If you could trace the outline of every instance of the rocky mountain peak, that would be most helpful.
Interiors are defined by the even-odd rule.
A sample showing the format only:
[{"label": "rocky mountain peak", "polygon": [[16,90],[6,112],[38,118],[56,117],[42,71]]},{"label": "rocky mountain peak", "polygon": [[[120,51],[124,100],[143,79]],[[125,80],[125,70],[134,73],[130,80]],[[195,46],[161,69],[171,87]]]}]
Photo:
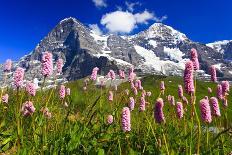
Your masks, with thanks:
[{"label": "rocky mountain peak", "polygon": [[91,74],[92,68],[96,67],[100,68],[100,74],[106,74],[111,69],[117,70],[122,69],[127,70],[128,67],[134,66],[136,70],[142,74],[154,74],[181,75],[184,68],[184,64],[189,58],[189,50],[192,48],[196,48],[199,54],[199,58],[203,72],[209,73],[208,69],[210,65],[215,64],[222,67],[219,68],[220,76],[230,76],[232,69],[232,65],[225,61],[229,58],[232,58],[232,43],[230,42],[223,44],[224,52],[220,53],[212,46],[194,42],[187,38],[187,36],[171,27],[161,23],[156,23],[152,25],[147,29],[135,35],[129,36],[119,36],[115,34],[103,35],[99,35],[95,33],[89,28],[73,17],[69,17],[59,22],[48,34],[44,39],[40,41],[33,51],[19,60],[14,66],[20,66],[26,69],[26,73],[29,80],[33,80],[36,76],[40,81],[42,78],[40,73],[41,69],[40,62],[43,52],[48,51],[52,52],[54,60],[54,62],[59,58],[63,59],[65,63],[63,70],[63,75],[58,78],[72,80],[81,78]]}]

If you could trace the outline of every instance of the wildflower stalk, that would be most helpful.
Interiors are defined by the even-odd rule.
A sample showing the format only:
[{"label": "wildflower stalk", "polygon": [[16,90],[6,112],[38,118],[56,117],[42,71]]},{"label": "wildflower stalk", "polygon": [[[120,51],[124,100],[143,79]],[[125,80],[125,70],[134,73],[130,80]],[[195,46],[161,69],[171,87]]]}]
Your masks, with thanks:
[{"label": "wildflower stalk", "polygon": [[169,155],[169,151],[166,139],[166,137],[164,133],[163,128],[162,129],[162,133],[164,141],[167,154]]},{"label": "wildflower stalk", "polygon": [[201,153],[200,152],[200,145],[201,131],[201,126],[197,111],[196,110],[195,104],[196,100],[196,95],[197,81],[197,73],[196,71],[195,80],[195,88],[194,86],[195,89],[193,106],[194,106],[194,110],[197,122],[198,126],[198,137],[197,150],[197,154]]},{"label": "wildflower stalk", "polygon": [[206,139],[207,149],[209,149],[209,124],[207,124],[206,129]]}]

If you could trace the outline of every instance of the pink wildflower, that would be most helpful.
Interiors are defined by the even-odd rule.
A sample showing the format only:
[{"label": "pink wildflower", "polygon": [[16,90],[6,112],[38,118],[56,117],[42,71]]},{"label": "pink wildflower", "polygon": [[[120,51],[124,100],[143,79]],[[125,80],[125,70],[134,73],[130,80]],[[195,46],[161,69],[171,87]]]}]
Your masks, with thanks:
[{"label": "pink wildflower", "polygon": [[26,101],[23,105],[21,111],[22,112],[24,116],[28,116],[33,114],[35,112],[35,108],[32,102],[30,101]]},{"label": "pink wildflower", "polygon": [[11,70],[12,66],[12,61],[13,60],[7,59],[4,65],[4,71],[7,72]]},{"label": "pink wildflower", "polygon": [[197,49],[192,48],[191,51],[191,61],[193,62],[194,70],[199,70],[199,63],[198,58],[198,54],[196,50]]},{"label": "pink wildflower", "polygon": [[176,108],[177,116],[179,119],[183,118],[184,111],[183,108],[183,104],[181,102],[177,102]]},{"label": "pink wildflower", "polygon": [[140,102],[140,106],[139,110],[141,111],[145,111],[146,102],[144,97],[141,97]]},{"label": "pink wildflower", "polygon": [[94,69],[93,67],[92,73],[90,79],[95,81],[97,78],[97,74],[99,70],[98,66],[97,68],[96,66]]},{"label": "pink wildflower", "polygon": [[56,63],[57,69],[57,73],[60,74],[62,73],[63,64],[63,62],[64,64],[63,59],[58,59]]},{"label": "pink wildflower", "polygon": [[2,102],[6,104],[8,103],[9,96],[10,95],[6,94],[2,96]]},{"label": "pink wildflower", "polygon": [[42,75],[46,77],[50,75],[52,75],[53,71],[53,66],[52,53],[46,51],[46,52],[43,53],[42,60]]},{"label": "pink wildflower", "polygon": [[227,81],[222,81],[221,83],[222,89],[222,93],[224,97],[225,95],[225,94],[229,92],[230,88],[229,82]]},{"label": "pink wildflower", "polygon": [[107,76],[113,80],[116,78],[115,72],[112,70],[110,70],[107,75]]},{"label": "pink wildflower", "polygon": [[125,75],[124,71],[120,70],[119,71],[119,75],[120,79],[125,79]]},{"label": "pink wildflower", "polygon": [[219,83],[217,86],[217,98],[221,100],[223,99],[222,88],[222,87]]},{"label": "pink wildflower", "polygon": [[184,84],[186,92],[189,94],[193,92],[194,92],[194,87],[193,72],[193,65],[192,61],[188,61],[188,63],[187,61],[185,65],[184,78]]},{"label": "pink wildflower", "polygon": [[218,99],[215,97],[211,97],[210,100],[210,102],[212,106],[212,111],[213,109],[212,114],[215,116],[221,116],[220,109],[219,108]]},{"label": "pink wildflower", "polygon": [[129,107],[131,111],[134,110],[135,102],[134,98],[132,97],[128,98],[130,99],[129,106]]},{"label": "pink wildflower", "polygon": [[183,96],[183,90],[182,85],[178,85],[178,94],[179,98],[182,98]]},{"label": "pink wildflower", "polygon": [[130,115],[130,111],[128,107],[124,107],[122,111],[122,129],[124,132],[128,132],[131,131],[131,126]]},{"label": "pink wildflower", "polygon": [[210,68],[211,80],[212,82],[216,82],[217,80],[216,71],[216,67],[212,65]]},{"label": "pink wildflower", "polygon": [[163,99],[162,98],[158,98],[156,101],[155,107],[154,110],[154,116],[157,123],[160,123],[165,122],[165,119],[163,111],[163,105],[164,107]]},{"label": "pink wildflower", "polygon": [[23,85],[24,73],[24,69],[19,67],[18,67],[15,72],[14,75],[13,80],[14,78],[14,85],[18,88],[22,86]]},{"label": "pink wildflower", "polygon": [[30,82],[28,82],[26,86],[26,90],[29,95],[34,96],[36,95],[36,85],[34,83]]},{"label": "pink wildflower", "polygon": [[63,85],[61,85],[60,88],[59,94],[61,99],[64,99],[66,94],[65,86]]},{"label": "pink wildflower", "polygon": [[207,123],[211,123],[212,121],[211,111],[209,103],[209,100],[205,99],[201,99],[203,100],[200,100],[200,108],[202,121],[206,122]]}]

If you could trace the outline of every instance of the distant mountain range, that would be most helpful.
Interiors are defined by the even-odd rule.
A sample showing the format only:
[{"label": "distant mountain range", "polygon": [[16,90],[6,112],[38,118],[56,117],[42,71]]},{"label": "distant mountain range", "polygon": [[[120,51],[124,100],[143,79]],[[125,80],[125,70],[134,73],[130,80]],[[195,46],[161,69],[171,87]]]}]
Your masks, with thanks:
[{"label": "distant mountain range", "polygon": [[[83,24],[75,18],[70,17],[59,22],[55,27],[35,48],[35,49],[15,63],[14,67],[19,66],[25,68],[28,80],[32,80],[35,78],[42,79],[40,63],[43,51],[48,51],[53,52],[54,62],[59,58],[64,59],[65,63],[63,70],[63,75],[59,77],[59,81],[69,80],[73,80],[81,78],[91,74],[92,69],[96,66],[100,68],[100,74],[106,74],[111,69],[117,70],[122,69],[127,70],[132,64],[138,73],[143,74],[154,74],[177,75],[181,75],[183,71],[185,62],[189,59],[189,52],[191,48],[196,48],[198,52],[201,69],[200,73],[204,75],[209,73],[209,66],[214,65],[218,68],[219,77],[228,78],[232,77],[232,41],[222,41],[206,44],[192,41],[184,34],[168,26],[161,23],[156,23],[152,25],[146,30],[134,35],[128,36],[122,36],[114,34],[104,35],[99,35]],[[53,76],[50,80],[54,80]]]}]

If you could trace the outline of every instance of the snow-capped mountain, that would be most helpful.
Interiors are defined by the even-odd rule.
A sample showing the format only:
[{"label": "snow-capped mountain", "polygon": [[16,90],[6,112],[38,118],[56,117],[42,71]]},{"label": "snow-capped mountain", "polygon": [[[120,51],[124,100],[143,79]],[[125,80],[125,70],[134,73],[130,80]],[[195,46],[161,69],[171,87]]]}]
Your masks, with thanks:
[{"label": "snow-capped mountain", "polygon": [[[191,41],[186,35],[176,30],[169,26],[160,23],[156,23],[152,25],[146,30],[131,36],[121,36],[113,34],[105,35],[99,35],[83,24],[74,18],[70,17],[60,21],[54,29],[27,55],[21,58],[14,66],[20,66],[26,69],[26,73],[29,80],[33,80],[35,78],[42,79],[41,73],[40,62],[43,51],[51,51],[53,54],[54,62],[59,58],[64,59],[65,63],[63,70],[63,75],[58,78],[62,81],[63,79],[72,80],[81,78],[91,74],[92,69],[96,66],[100,68],[100,74],[106,74],[111,69],[117,70],[120,69],[126,69],[133,65],[137,71],[143,74],[155,74],[178,75],[182,74],[184,68],[184,64],[189,58],[189,52],[191,48],[196,48],[199,54],[199,60],[201,65],[201,69],[207,74],[209,66],[215,64],[219,67],[220,76],[225,77],[231,76],[232,66],[227,60],[232,58],[232,42],[227,42],[225,48],[223,43],[219,45],[213,43],[207,45]],[[50,80],[54,80],[53,76]]]},{"label": "snow-capped mountain", "polygon": [[217,41],[212,43],[205,44],[208,46],[214,49],[218,52],[222,54],[224,59],[230,61],[232,61],[232,40],[225,40],[221,41]]}]

